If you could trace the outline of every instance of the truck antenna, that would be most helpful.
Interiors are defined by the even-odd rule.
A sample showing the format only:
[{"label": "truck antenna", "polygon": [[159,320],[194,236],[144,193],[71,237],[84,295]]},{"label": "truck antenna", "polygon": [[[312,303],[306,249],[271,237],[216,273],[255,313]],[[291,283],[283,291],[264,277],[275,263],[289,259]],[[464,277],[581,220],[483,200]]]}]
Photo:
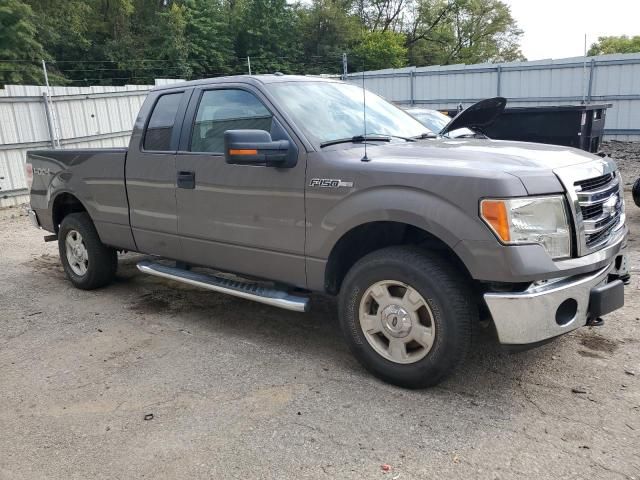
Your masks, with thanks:
[{"label": "truck antenna", "polygon": [[367,134],[366,111],[366,96],[365,83],[365,79],[364,62],[363,65],[362,78],[363,100],[363,109],[364,131],[363,137],[364,145],[364,155],[361,159],[362,162],[369,162],[370,160],[367,154]]}]

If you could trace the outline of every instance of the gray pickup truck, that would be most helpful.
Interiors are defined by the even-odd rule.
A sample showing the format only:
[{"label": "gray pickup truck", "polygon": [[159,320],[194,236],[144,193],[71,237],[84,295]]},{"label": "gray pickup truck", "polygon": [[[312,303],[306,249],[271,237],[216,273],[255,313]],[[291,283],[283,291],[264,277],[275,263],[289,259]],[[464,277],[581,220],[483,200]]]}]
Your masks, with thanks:
[{"label": "gray pickup truck", "polygon": [[[337,295],[341,329],[352,351],[366,368],[386,381],[413,388],[435,385],[460,364],[469,348],[473,326],[491,320],[500,343],[517,349],[539,344],[585,325],[601,325],[601,317],[624,304],[626,226],[621,178],[614,161],[571,148],[434,134],[399,108],[360,87],[333,80],[275,74],[221,78],[180,83],[151,90],[137,118],[128,148],[29,151],[26,167],[31,183],[31,217],[35,225],[53,233],[44,238],[58,241],[61,261],[69,280],[82,290],[105,286],[115,277],[119,250],[149,254],[137,267],[143,272],[296,311],[307,311],[310,291]],[[480,116],[477,108],[457,116],[451,128],[473,127]],[[505,107],[498,101],[484,106],[485,113]]]}]

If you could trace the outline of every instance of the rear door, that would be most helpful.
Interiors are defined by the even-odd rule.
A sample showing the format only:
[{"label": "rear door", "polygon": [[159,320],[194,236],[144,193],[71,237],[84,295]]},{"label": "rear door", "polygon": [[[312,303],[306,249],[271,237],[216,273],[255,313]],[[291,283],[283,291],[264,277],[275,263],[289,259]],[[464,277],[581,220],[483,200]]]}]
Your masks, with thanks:
[{"label": "rear door", "polygon": [[177,258],[180,253],[180,244],[177,234],[176,191],[176,152],[179,144],[182,122],[191,90],[184,89],[155,92],[150,94],[138,117],[137,123],[147,121],[146,125],[137,125],[129,148],[126,165],[126,177],[131,226],[138,251],[173,258]]},{"label": "rear door", "polygon": [[[304,192],[306,152],[294,135],[283,126],[284,122],[260,91],[246,84],[223,84],[194,90],[186,115],[181,142],[176,162],[179,177],[193,175],[193,184],[186,182],[176,191],[179,232],[185,261],[232,272],[273,279],[300,286],[306,285],[304,254],[305,232]],[[224,156],[224,131],[237,129],[256,129],[270,132],[273,140],[288,140],[298,153],[296,165],[291,168],[226,164]]]}]

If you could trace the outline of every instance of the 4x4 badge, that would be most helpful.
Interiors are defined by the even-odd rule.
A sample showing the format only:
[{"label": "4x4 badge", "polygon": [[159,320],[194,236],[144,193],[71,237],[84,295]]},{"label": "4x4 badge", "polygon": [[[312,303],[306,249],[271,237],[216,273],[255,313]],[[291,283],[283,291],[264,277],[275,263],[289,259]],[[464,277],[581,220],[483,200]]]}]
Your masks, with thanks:
[{"label": "4x4 badge", "polygon": [[345,187],[349,188],[353,187],[353,182],[349,182],[338,179],[332,179],[314,178],[310,180],[309,187],[333,188]]}]

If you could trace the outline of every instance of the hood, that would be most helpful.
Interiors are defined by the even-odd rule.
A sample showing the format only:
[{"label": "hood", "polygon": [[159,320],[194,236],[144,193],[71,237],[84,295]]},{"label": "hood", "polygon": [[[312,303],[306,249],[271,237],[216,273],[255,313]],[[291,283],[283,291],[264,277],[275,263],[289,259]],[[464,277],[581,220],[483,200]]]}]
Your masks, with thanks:
[{"label": "hood", "polygon": [[[505,175],[519,178],[529,195],[564,192],[564,188],[552,170],[572,165],[599,162],[604,159],[590,153],[574,148],[535,143],[465,138],[453,139],[442,137],[438,139],[432,139],[403,143],[391,143],[369,147],[370,165],[376,169],[416,174],[426,171],[440,171],[453,172],[458,171],[460,175],[482,178],[494,178]],[[342,151],[342,155],[358,159],[362,158],[362,145]]]},{"label": "hood", "polygon": [[[545,170],[550,171],[557,168],[600,160],[599,156],[575,148],[545,144],[485,139],[459,138],[445,138],[427,139],[414,142],[395,142],[377,145],[369,145],[369,154],[372,162],[379,162],[435,164],[449,165],[453,168],[460,167],[476,168],[508,173]],[[359,154],[354,151],[353,156],[361,156],[362,144],[355,144],[351,150],[358,150]]]},{"label": "hood", "polygon": [[482,128],[491,125],[495,120],[505,109],[507,101],[504,97],[496,97],[482,100],[472,105],[458,114],[439,132],[439,135],[444,135],[448,132],[462,128],[468,128],[472,130],[477,130],[482,132]]}]

